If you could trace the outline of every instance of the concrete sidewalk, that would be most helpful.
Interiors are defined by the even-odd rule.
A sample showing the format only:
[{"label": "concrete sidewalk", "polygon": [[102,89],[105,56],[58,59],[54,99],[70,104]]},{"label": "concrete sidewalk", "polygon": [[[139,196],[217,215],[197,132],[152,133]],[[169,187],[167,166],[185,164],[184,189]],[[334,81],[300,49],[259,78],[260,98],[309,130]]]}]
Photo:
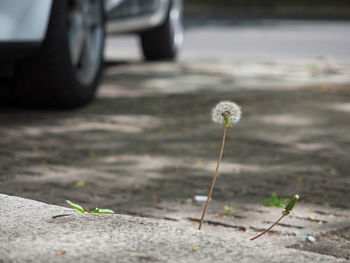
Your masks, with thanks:
[{"label": "concrete sidewalk", "polygon": [[330,256],[281,247],[268,243],[259,243],[241,239],[239,235],[235,235],[222,237],[218,234],[209,234],[204,231],[199,231],[189,227],[185,227],[179,223],[117,214],[112,215],[82,214],[72,209],[47,204],[27,199],[0,194],[0,262],[132,262],[270,262],[347,262]]}]

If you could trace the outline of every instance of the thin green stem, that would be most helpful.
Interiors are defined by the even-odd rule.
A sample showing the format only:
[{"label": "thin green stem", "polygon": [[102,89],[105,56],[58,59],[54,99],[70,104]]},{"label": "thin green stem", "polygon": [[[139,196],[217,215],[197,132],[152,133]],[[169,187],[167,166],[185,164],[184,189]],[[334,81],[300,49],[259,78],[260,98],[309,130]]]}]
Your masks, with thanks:
[{"label": "thin green stem", "polygon": [[216,168],[211,185],[207,199],[206,203],[203,210],[202,215],[199,226],[198,230],[202,230],[201,229],[204,219],[208,204],[212,194],[217,176],[222,157],[225,142],[227,126],[225,123],[224,128],[224,132],[222,140],[221,148]]},{"label": "thin green stem", "polygon": [[283,213],[282,216],[273,224],[267,229],[261,233],[254,237],[249,240],[253,240],[252,241],[260,237],[270,230],[277,224],[282,220],[285,215]]}]

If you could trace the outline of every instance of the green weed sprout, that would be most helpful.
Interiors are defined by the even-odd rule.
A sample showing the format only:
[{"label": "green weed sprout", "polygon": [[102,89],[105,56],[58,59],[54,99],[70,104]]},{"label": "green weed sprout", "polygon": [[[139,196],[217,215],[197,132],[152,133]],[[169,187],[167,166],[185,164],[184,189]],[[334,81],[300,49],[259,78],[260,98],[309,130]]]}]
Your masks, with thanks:
[{"label": "green weed sprout", "polygon": [[270,197],[268,197],[265,201],[265,206],[266,206],[283,207],[284,207],[284,206],[288,201],[288,199],[283,198],[279,198],[276,193],[272,193]]},{"label": "green weed sprout", "polygon": [[232,123],[237,123],[241,117],[241,109],[238,105],[233,102],[227,101],[222,101],[215,106],[212,111],[212,120],[215,122],[220,124],[224,126],[224,130],[221,147],[216,168],[211,185],[207,199],[202,214],[198,230],[201,230],[208,204],[211,197],[217,176],[222,157],[225,140],[227,128],[232,127]]},{"label": "green weed sprout", "polygon": [[224,204],[223,209],[225,212],[225,213],[229,213],[232,212],[232,211],[234,208],[230,206],[225,205]]},{"label": "green weed sprout", "polygon": [[65,201],[75,209],[80,212],[86,214],[84,213],[88,213],[92,214],[94,213],[103,214],[114,214],[114,211],[109,209],[104,209],[96,208],[95,210],[91,211],[86,210],[82,207],[79,205],[72,202],[68,200]]},{"label": "green weed sprout", "polygon": [[298,196],[297,194],[293,196],[284,208],[283,208],[281,217],[274,223],[268,228],[264,231],[256,236],[250,239],[252,241],[260,237],[270,230],[276,225],[286,216],[290,214],[296,203],[299,199],[299,194]]}]

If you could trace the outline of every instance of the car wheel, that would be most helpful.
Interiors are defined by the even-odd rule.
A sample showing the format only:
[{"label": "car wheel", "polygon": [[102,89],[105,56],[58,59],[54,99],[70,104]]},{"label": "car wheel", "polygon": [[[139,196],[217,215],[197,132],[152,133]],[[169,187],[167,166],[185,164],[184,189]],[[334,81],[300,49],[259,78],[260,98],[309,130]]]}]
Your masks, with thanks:
[{"label": "car wheel", "polygon": [[141,44],[144,56],[146,60],[162,60],[164,59],[171,60],[175,59],[182,45],[183,41],[183,5],[182,0],[172,0],[170,4],[166,19],[161,25],[143,32],[140,34]]},{"label": "car wheel", "polygon": [[17,102],[27,105],[60,108],[74,108],[85,104],[93,98],[99,79],[101,71],[103,59],[104,41],[105,32],[104,27],[104,16],[103,1],[99,0],[54,0],[52,6],[50,19],[45,39],[39,49],[23,60],[19,61],[15,64],[14,87],[14,97]]}]

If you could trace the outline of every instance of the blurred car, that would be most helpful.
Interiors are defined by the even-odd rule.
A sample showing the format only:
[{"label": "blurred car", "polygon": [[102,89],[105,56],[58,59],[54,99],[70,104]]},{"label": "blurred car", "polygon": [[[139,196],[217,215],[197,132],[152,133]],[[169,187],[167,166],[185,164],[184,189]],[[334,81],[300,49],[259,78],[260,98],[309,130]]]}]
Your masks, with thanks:
[{"label": "blurred car", "polygon": [[140,36],[141,47],[146,60],[175,60],[183,41],[183,26],[182,19],[183,9],[182,0],[29,0],[0,0],[0,77],[12,79],[11,92],[15,101],[24,104],[38,106],[62,108],[74,108],[85,104],[92,99],[97,88],[103,65],[103,57],[105,37],[106,33],[111,34],[132,33]]}]

